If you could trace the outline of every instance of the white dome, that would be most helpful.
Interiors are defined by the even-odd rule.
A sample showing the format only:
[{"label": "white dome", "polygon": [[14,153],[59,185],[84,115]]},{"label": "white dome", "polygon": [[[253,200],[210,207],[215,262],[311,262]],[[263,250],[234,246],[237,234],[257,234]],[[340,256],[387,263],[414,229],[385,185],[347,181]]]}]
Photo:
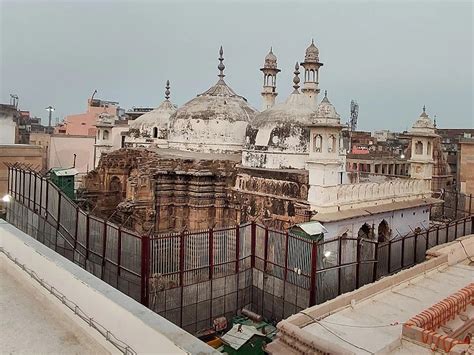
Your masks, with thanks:
[{"label": "white dome", "polygon": [[256,115],[255,120],[248,126],[246,134],[246,141],[242,158],[242,165],[249,167],[276,169],[285,169],[290,168],[303,169],[308,152],[309,136],[309,130],[308,125],[312,123],[315,112],[315,108],[311,101],[307,96],[296,91],[283,103],[274,106]]},{"label": "white dome", "polygon": [[171,115],[176,112],[177,108],[176,106],[172,104],[169,100],[165,100],[155,109],[140,116],[136,119],[130,123],[130,130],[138,130],[138,135],[144,137],[151,137],[153,133],[153,129],[156,127],[158,130],[158,138],[166,139],[168,135],[168,131],[169,121]]},{"label": "white dome", "polygon": [[248,104],[245,98],[236,94],[231,88],[227,86],[223,79],[220,79],[217,84],[180,107],[170,118],[170,131],[169,142],[170,148],[193,151],[210,152],[238,152],[242,150],[246,128],[248,124],[254,117],[257,111]]}]

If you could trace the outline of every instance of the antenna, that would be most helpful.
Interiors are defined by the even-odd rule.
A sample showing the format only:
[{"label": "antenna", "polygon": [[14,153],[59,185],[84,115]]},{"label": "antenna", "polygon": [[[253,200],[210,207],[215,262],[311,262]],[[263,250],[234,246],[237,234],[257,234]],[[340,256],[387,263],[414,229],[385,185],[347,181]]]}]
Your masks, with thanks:
[{"label": "antenna", "polygon": [[350,117],[350,125],[351,131],[355,131],[357,129],[358,115],[359,107],[358,103],[354,100],[351,100],[350,111],[351,112]]}]

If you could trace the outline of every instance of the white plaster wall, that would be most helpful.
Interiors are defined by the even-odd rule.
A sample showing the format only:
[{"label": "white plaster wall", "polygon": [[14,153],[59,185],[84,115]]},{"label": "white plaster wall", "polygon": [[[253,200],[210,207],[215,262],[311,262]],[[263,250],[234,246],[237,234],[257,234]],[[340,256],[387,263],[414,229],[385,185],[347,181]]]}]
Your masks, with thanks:
[{"label": "white plaster wall", "polygon": [[265,151],[251,150],[243,150],[242,155],[242,161],[244,166],[257,167],[263,167],[267,169],[304,169],[308,158],[308,153],[303,153],[301,154],[289,152],[275,151],[269,150]]},{"label": "white plaster wall", "polygon": [[16,126],[12,116],[1,116],[0,114],[0,144],[15,144]]},{"label": "white plaster wall", "polygon": [[366,223],[371,226],[374,225],[376,235],[380,223],[385,219],[392,231],[392,237],[404,236],[412,232],[418,227],[423,230],[429,228],[430,210],[429,206],[421,206],[395,211],[385,212],[368,216],[363,216],[350,219],[326,223],[323,223],[328,231],[325,235],[325,240],[329,240],[340,236],[346,232],[349,237],[357,237],[359,229]]},{"label": "white plaster wall", "polygon": [[53,251],[6,222],[0,222],[0,247],[8,252],[22,264],[35,271],[39,277],[78,305],[87,314],[140,354],[220,354],[213,349],[170,322],[140,304]]}]

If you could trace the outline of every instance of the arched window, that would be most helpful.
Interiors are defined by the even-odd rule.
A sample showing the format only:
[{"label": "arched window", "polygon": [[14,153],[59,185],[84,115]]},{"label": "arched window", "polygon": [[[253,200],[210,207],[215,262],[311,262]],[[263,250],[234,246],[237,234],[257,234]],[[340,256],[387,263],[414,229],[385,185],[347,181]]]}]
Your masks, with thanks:
[{"label": "arched window", "polygon": [[97,134],[97,139],[100,139],[100,129],[98,129]]},{"label": "arched window", "polygon": [[432,146],[431,142],[428,142],[427,147],[427,155],[431,155]]},{"label": "arched window", "polygon": [[103,140],[108,140],[109,138],[109,132],[108,130],[104,130],[103,135]]},{"label": "arched window", "polygon": [[336,152],[336,139],[334,135],[330,135],[328,143],[328,152],[331,153]]},{"label": "arched window", "polygon": [[378,242],[384,242],[389,241],[391,232],[387,222],[385,219],[381,221],[378,227]]},{"label": "arched window", "polygon": [[373,235],[372,228],[366,223],[359,229],[358,234],[358,238],[361,239],[361,238],[366,239],[372,239]]},{"label": "arched window", "polygon": [[157,138],[158,136],[158,129],[159,128],[155,127],[153,129],[153,138]]},{"label": "arched window", "polygon": [[423,153],[423,143],[421,141],[417,141],[415,145],[415,154],[420,155],[424,154]]},{"label": "arched window", "polygon": [[314,136],[313,141],[313,151],[316,152],[321,152],[322,146],[322,136],[318,134]]}]

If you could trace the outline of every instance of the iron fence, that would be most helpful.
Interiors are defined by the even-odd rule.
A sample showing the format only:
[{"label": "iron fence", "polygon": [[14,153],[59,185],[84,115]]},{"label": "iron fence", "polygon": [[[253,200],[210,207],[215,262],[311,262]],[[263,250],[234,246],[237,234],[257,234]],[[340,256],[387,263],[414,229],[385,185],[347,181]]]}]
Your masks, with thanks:
[{"label": "iron fence", "polygon": [[10,165],[8,180],[9,193],[14,197],[6,213],[9,222],[57,252],[174,323],[194,334],[212,325],[212,320],[220,316],[232,317],[244,306],[273,321],[278,321],[312,305],[321,303],[383,277],[423,261],[427,250],[433,246],[452,241],[461,236],[473,233],[473,215],[465,211],[454,220],[446,219],[427,230],[383,242],[370,239],[342,237],[324,241],[315,241],[283,231],[277,231],[255,223],[251,223],[225,228],[162,234],[157,236],[140,235],[82,210],[50,181],[36,172]]}]

